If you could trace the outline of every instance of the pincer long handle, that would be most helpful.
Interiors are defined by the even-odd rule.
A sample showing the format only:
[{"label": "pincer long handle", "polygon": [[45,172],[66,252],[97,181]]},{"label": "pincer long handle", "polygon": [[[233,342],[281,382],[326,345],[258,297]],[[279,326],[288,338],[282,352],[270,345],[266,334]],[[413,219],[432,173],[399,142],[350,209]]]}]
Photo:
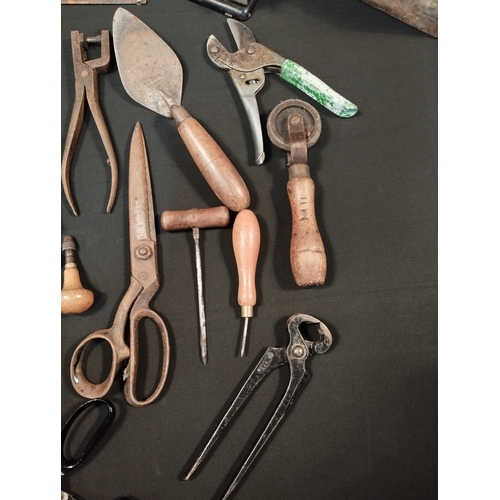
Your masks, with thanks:
[{"label": "pincer long handle", "polygon": [[[151,403],[157,399],[161,392],[165,384],[168,372],[170,355],[170,348],[167,328],[161,317],[154,311],[145,305],[138,303],[137,310],[135,304],[131,311],[130,318],[130,356],[125,383],[124,391],[127,402],[132,406],[137,407],[142,407]],[[139,322],[144,318],[149,318],[156,324],[160,334],[162,345],[162,356],[161,369],[157,385],[150,395],[145,399],[141,400],[137,398],[136,390],[138,370],[139,346]]]},{"label": "pincer long handle", "polygon": [[280,77],[286,81],[299,89],[335,114],[343,118],[348,118],[354,115],[358,110],[357,106],[343,97],[332,89],[325,83],[300,65],[288,59],[282,63]]},{"label": "pincer long handle", "polygon": [[189,152],[200,171],[216,195],[226,207],[233,211],[238,212],[248,207],[250,203],[250,195],[247,187],[239,173],[222,149],[198,121],[191,116],[182,105],[171,106],[171,115],[177,124],[179,133]]},{"label": "pincer long handle", "polygon": [[324,245],[317,224],[315,212],[315,188],[314,181],[307,175],[295,176],[292,169],[298,169],[300,165],[295,165],[289,168],[290,179],[287,184],[287,190],[291,208],[292,220],[292,231],[290,247],[290,257],[292,273],[297,284],[302,287],[307,287],[323,284],[326,277],[327,263]]}]

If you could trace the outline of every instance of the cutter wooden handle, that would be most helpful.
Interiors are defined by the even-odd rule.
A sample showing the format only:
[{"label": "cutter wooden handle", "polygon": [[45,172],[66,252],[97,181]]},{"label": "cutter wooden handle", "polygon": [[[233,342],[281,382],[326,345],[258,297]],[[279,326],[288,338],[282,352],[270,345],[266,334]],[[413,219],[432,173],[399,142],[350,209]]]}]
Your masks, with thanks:
[{"label": "cutter wooden handle", "polygon": [[317,224],[315,210],[315,183],[308,175],[309,168],[305,165],[294,165],[288,169],[290,178],[287,184],[287,190],[291,208],[292,220],[292,229],[290,249],[290,257],[292,273],[297,284],[302,287],[307,287],[324,284],[326,276],[327,264],[325,248]]}]

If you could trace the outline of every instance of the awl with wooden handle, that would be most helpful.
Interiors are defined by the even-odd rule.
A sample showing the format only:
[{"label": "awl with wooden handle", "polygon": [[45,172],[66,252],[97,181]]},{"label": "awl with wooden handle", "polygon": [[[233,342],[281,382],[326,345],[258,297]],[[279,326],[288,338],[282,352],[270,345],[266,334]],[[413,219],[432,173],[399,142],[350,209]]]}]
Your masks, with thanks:
[{"label": "awl with wooden handle", "polygon": [[321,120],[318,112],[309,104],[297,99],[291,99],[281,103],[273,109],[269,116],[267,124],[268,135],[273,143],[277,146],[288,151],[288,168],[289,180],[287,184],[287,191],[290,203],[292,219],[292,227],[290,247],[290,259],[292,272],[295,282],[302,287],[307,287],[324,284],[326,278],[327,264],[325,249],[317,224],[315,209],[315,185],[310,176],[310,170],[307,164],[307,148],[315,143],[319,137],[321,130]]},{"label": "awl with wooden handle", "polygon": [[201,259],[201,255],[199,241],[199,228],[224,227],[228,225],[230,219],[228,210],[224,205],[219,207],[194,209],[173,211],[164,211],[161,215],[161,226],[164,231],[175,231],[179,230],[192,229],[195,246],[195,255],[197,276],[198,298],[199,317],[200,329],[200,344],[201,356],[203,364],[207,364],[208,360],[206,322],[205,308],[204,303]]},{"label": "awl with wooden handle", "polygon": [[260,227],[256,216],[251,210],[245,209],[238,213],[233,224],[232,243],[237,266],[239,282],[238,291],[238,303],[241,307],[241,316],[244,320],[243,333],[240,352],[240,356],[243,357],[245,352],[249,326],[249,318],[253,317],[253,309],[256,303],[257,298],[255,281],[257,264],[260,247]]}]

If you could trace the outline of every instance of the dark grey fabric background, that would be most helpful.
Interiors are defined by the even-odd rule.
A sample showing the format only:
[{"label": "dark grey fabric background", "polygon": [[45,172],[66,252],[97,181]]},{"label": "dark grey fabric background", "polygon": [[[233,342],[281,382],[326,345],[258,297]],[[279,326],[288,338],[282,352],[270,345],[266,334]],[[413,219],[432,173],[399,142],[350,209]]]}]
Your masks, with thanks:
[{"label": "dark grey fabric background", "polygon": [[[62,488],[83,500],[219,499],[286,387],[288,372],[286,366],[267,379],[191,481],[181,481],[194,456],[265,347],[287,344],[286,318],[300,311],[320,318],[334,333],[335,345],[328,353],[310,359],[311,380],[234,494],[234,499],[347,500],[437,499],[437,40],[384,14],[357,0],[261,0],[247,24],[261,43],[307,68],[359,107],[359,114],[348,120],[339,119],[275,75],[267,75],[265,87],[258,96],[263,124],[276,103],[289,98],[299,98],[316,105],[324,128],[318,143],[309,150],[309,163],[317,191],[316,204],[318,221],[328,255],[328,276],[324,287],[301,289],[294,284],[289,265],[290,210],[286,192],[286,154],[266,141],[267,163],[253,166],[253,145],[246,116],[227,74],[211,64],[205,52],[206,39],[212,33],[229,48],[234,48],[224,16],[185,0],[149,0],[147,5],[126,7],[158,33],[177,52],[184,70],[183,104],[219,142],[246,181],[261,228],[262,242],[257,272],[258,301],[251,324],[247,357],[237,357],[241,321],[236,298],[237,278],[229,228],[202,230],[201,238],[210,362],[204,367],[199,358],[194,246],[190,232],[168,233],[158,230],[161,211],[213,206],[219,203],[190,158],[172,122],[136,104],[124,91],[115,64],[99,80],[100,100],[118,156],[120,174],[117,200],[112,214],[105,213],[110,181],[104,148],[88,111],[73,163],[71,181],[80,216],[74,218],[61,191],[61,235],[73,234],[78,244],[77,257],[84,285],[96,293],[95,303],[84,315],[61,317],[61,425],[84,400],[74,392],[69,379],[69,360],[76,345],[89,333],[111,325],[117,307],[129,283],[127,180],[129,143],[135,122],[142,123],[148,149],[156,215],[161,287],[151,305],[166,320],[172,351],[168,382],[159,400],[146,408],[131,408],[124,400],[121,381],[117,380],[107,397],[117,406],[117,420],[102,443],[82,466],[62,479]],[[75,95],[69,31],[77,30],[93,36],[110,27],[116,6],[61,6],[61,152]],[[154,334],[145,350],[154,359]]]}]

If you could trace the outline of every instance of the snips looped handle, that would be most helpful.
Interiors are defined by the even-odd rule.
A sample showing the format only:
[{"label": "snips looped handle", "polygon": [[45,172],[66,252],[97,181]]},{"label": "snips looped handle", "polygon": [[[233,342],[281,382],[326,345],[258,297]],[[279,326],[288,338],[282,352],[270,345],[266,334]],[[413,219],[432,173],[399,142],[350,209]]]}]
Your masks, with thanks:
[{"label": "snips looped handle", "polygon": [[[61,475],[64,475],[71,470],[80,464],[101,439],[110,427],[114,420],[116,412],[114,405],[111,401],[103,399],[91,399],[82,404],[69,418],[63,428],[61,436]],[[78,458],[66,458],[64,451],[65,451],[66,439],[77,418],[84,412],[89,413],[91,407],[102,405],[106,407],[107,413],[104,419],[85,446]]]}]

